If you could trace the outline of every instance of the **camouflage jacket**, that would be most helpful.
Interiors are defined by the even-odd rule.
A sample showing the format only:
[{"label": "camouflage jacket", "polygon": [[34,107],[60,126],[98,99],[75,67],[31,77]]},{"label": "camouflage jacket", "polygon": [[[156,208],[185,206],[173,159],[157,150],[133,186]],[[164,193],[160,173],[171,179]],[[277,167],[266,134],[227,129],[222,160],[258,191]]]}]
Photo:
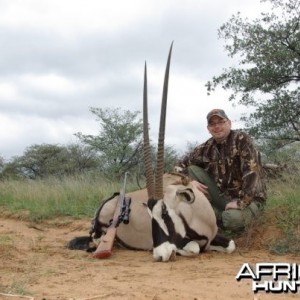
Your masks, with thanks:
[{"label": "camouflage jacket", "polygon": [[219,144],[212,138],[195,148],[191,153],[187,155],[179,162],[179,166],[183,168],[183,173],[187,172],[186,168],[190,165],[196,165],[206,170],[216,183],[222,193],[230,199],[238,198],[238,205],[242,210],[249,205],[253,199],[263,202],[266,200],[266,186],[264,180],[264,172],[260,160],[260,155],[254,146],[253,142],[247,134],[237,130],[232,130],[225,141]]}]

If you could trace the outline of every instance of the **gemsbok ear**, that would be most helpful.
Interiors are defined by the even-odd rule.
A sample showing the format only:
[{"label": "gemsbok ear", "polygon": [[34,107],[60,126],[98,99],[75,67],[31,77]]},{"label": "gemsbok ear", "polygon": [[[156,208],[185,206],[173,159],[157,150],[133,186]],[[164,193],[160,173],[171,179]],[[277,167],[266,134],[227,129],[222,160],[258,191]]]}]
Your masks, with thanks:
[{"label": "gemsbok ear", "polygon": [[192,204],[195,200],[195,195],[193,191],[191,190],[193,189],[188,188],[187,189],[177,190],[176,195],[179,199],[187,203]]}]

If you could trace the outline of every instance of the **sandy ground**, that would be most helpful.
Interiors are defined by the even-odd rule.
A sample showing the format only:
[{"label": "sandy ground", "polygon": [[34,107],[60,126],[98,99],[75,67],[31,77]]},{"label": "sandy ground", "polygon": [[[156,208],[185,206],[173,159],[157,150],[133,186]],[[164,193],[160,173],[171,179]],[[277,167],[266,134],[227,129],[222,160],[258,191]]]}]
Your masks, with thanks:
[{"label": "sandy ground", "polygon": [[250,251],[240,246],[234,254],[226,254],[210,252],[191,258],[179,257],[173,262],[163,263],[153,262],[151,252],[133,251],[115,248],[113,254],[110,258],[101,260],[93,258],[89,253],[78,250],[69,250],[65,247],[67,242],[75,237],[87,235],[90,225],[90,220],[84,220],[76,221],[68,219],[61,219],[40,224],[34,224],[29,222],[1,216],[0,221],[0,299],[27,299],[44,300],[61,299],[65,300],[112,299],[151,299],[155,300],[178,299],[188,299],[192,300],[209,299],[300,299],[300,294],[262,294],[254,295],[251,290],[252,284],[248,279],[237,282],[235,278],[243,263],[247,262],[253,264],[260,262],[294,262],[299,263],[299,257],[272,255],[261,247],[253,247]]}]

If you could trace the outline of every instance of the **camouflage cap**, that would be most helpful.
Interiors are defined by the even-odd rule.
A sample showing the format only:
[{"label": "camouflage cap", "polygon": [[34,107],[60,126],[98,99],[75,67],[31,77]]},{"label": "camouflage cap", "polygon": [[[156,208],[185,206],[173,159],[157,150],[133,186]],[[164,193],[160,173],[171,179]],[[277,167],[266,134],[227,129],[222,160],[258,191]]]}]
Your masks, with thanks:
[{"label": "camouflage cap", "polygon": [[210,111],[207,115],[207,121],[209,122],[211,118],[211,117],[216,116],[217,116],[224,119],[229,119],[224,110],[220,109],[214,109]]}]

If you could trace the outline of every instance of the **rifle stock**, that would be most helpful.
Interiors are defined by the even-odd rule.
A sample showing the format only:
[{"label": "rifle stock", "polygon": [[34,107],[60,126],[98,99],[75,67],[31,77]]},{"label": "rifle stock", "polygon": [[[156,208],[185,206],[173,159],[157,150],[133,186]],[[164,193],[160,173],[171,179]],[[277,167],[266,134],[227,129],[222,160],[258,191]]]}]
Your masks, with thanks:
[{"label": "rifle stock", "polygon": [[114,213],[114,215],[112,221],[105,234],[101,236],[99,245],[93,255],[94,258],[100,258],[98,259],[106,258],[110,257],[112,254],[112,250],[117,231],[117,228],[119,224],[121,213],[122,215],[122,207],[123,203],[125,200],[125,191],[126,183],[127,171],[125,174],[124,185],[123,189],[120,190],[119,198],[118,198]]},{"label": "rifle stock", "polygon": [[97,248],[93,255],[94,259],[95,258],[101,259],[110,257],[112,254],[112,250],[116,234],[116,227],[110,226],[107,230],[106,234],[102,236],[101,235],[100,243]]}]

